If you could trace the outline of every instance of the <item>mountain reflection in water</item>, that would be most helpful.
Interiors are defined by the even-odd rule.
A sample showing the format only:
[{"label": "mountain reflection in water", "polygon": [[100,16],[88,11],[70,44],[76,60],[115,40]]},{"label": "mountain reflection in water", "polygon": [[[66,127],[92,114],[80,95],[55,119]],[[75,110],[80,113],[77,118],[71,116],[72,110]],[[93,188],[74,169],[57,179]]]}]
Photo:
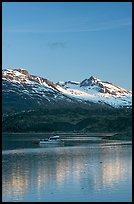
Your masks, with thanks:
[{"label": "mountain reflection in water", "polygon": [[2,187],[3,193],[3,201],[68,201],[131,201],[131,187],[132,167],[131,146],[103,147],[90,145],[83,146],[63,147],[47,148],[25,149],[17,150],[3,151],[2,181],[3,183]]}]

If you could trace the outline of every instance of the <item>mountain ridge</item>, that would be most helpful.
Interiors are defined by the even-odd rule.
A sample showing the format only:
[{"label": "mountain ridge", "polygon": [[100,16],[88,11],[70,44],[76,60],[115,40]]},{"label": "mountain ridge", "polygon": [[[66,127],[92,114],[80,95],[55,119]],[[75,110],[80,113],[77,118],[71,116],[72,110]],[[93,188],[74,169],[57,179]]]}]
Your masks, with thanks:
[{"label": "mountain ridge", "polygon": [[[62,131],[69,132],[67,131],[78,132],[122,132],[123,136],[125,134],[131,135],[131,129],[132,123],[131,118],[132,98],[132,94],[128,91],[116,86],[109,82],[105,82],[98,79],[93,76],[80,82],[75,81],[59,82],[55,83],[45,78],[32,75],[26,70],[22,69],[8,69],[2,71],[2,128],[3,132],[45,132]],[[116,105],[113,104],[111,99],[117,101]],[[116,94],[112,92],[114,90]]]},{"label": "mountain ridge", "polygon": [[20,94],[24,99],[33,98],[33,100],[36,96],[37,103],[45,104],[40,101],[44,100],[54,104],[59,103],[65,104],[69,103],[76,104],[81,103],[89,105],[94,104],[100,104],[109,106],[117,108],[120,107],[132,107],[132,93],[109,82],[103,81],[92,76],[90,78],[82,80],[81,82],[72,81],[62,82],[58,82],[56,83],[52,81],[42,77],[29,74],[29,72],[25,69],[18,69],[13,69],[15,70],[7,69],[2,71],[3,89],[3,95],[6,95],[10,93],[18,95],[19,98]]}]

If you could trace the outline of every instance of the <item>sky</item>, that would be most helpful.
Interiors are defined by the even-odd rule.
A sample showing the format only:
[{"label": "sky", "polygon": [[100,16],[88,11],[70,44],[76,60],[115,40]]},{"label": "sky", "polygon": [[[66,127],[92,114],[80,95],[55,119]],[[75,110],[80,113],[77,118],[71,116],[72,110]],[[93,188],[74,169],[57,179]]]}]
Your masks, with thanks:
[{"label": "sky", "polygon": [[2,2],[2,69],[11,68],[11,69],[18,68],[26,69],[30,74],[40,76],[48,79],[54,82],[71,80],[76,81],[81,81],[92,76],[93,76],[104,81],[108,81],[127,90],[132,90],[132,3],[126,2]]}]

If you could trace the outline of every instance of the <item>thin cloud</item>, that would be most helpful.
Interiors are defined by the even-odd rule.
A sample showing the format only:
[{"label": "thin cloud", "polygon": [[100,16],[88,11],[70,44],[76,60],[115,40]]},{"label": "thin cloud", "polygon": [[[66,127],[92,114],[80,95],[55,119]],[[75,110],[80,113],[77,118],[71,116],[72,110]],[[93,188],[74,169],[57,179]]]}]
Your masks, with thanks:
[{"label": "thin cloud", "polygon": [[64,42],[51,42],[53,43],[48,43],[49,48],[51,49],[64,48],[66,47],[66,43]]},{"label": "thin cloud", "polygon": [[[88,20],[85,24],[85,22],[76,25],[76,23],[74,22],[66,24],[66,27],[63,28],[61,24],[61,28],[56,29],[58,30],[53,29],[47,30],[43,30],[37,29],[39,30],[29,29],[17,29],[3,30],[3,34],[5,31],[5,33],[9,32],[14,33],[38,33],[42,34],[49,33],[65,33],[82,32],[93,32],[97,31],[106,30],[114,29],[123,27],[132,26],[132,19],[117,19],[117,20],[101,22],[96,22],[94,25],[94,22],[88,22]],[[50,46],[55,47],[59,46],[60,47],[64,47],[65,45],[64,43],[60,42],[53,42],[55,43],[50,43]]]}]

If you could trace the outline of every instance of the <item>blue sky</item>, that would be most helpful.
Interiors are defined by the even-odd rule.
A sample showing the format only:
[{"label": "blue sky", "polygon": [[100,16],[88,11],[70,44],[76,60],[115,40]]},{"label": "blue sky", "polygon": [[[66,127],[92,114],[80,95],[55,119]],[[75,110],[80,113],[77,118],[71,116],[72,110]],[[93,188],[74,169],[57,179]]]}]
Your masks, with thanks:
[{"label": "blue sky", "polygon": [[111,82],[123,88],[130,90],[132,87],[132,3],[124,2],[106,2],[56,2],[25,2],[2,2],[2,68],[23,68],[28,70],[30,74],[41,76],[56,82],[70,80],[81,81],[86,78],[88,78],[92,75],[102,80]]}]

